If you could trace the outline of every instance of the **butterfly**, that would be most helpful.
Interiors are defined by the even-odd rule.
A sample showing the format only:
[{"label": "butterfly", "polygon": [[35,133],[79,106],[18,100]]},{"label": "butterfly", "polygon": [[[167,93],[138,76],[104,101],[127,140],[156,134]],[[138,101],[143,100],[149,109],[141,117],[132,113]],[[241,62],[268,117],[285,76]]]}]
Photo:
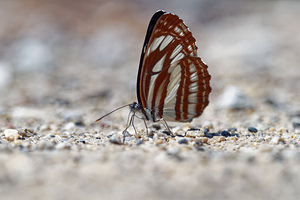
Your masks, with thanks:
[{"label": "butterfly", "polygon": [[135,130],[133,121],[135,116],[144,120],[145,126],[147,127],[145,120],[151,120],[154,122],[162,121],[170,133],[172,132],[165,121],[186,122],[190,122],[195,118],[201,115],[204,109],[209,103],[209,95],[211,91],[210,82],[211,77],[207,70],[207,66],[197,55],[197,47],[195,43],[195,39],[189,29],[177,15],[159,9],[152,17],[149,24],[142,50],[137,79],[137,102],[120,107],[95,121],[98,121],[115,111],[129,105],[131,111],[128,117],[127,126],[123,133],[128,129],[131,124]]}]

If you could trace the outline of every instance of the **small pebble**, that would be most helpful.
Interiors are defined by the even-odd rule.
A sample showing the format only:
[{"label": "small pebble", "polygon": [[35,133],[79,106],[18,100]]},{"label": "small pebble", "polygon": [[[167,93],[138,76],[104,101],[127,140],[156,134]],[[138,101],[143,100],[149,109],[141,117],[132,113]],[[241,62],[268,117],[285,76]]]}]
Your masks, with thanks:
[{"label": "small pebble", "polygon": [[123,144],[122,139],[121,141],[121,137],[116,136],[118,135],[113,135],[112,138],[111,136],[109,141],[110,143],[119,145]]},{"label": "small pebble", "polygon": [[138,146],[144,143],[144,141],[140,139],[137,139],[136,142],[137,147]]},{"label": "small pebble", "polygon": [[54,148],[54,144],[51,143],[51,142],[44,140],[40,141],[37,143],[37,148],[40,150],[49,149],[53,149]]},{"label": "small pebble", "polygon": [[46,131],[51,130],[50,126],[46,124],[44,124],[40,126],[39,130],[42,131]]},{"label": "small pebble", "polygon": [[229,140],[232,141],[237,141],[239,139],[236,137],[229,137]]},{"label": "small pebble", "polygon": [[152,127],[156,130],[160,130],[161,128],[159,124],[153,124]]},{"label": "small pebble", "polygon": [[233,128],[235,127],[228,129],[229,132],[236,132],[237,130],[237,128]]},{"label": "small pebble", "polygon": [[242,91],[239,87],[235,86],[230,86],[226,87],[221,95],[220,95],[218,103],[218,107],[225,109],[245,109],[252,108],[252,104],[245,94]]},{"label": "small pebble", "polygon": [[49,129],[53,131],[57,131],[58,130],[58,126],[55,124],[51,124],[49,127]]},{"label": "small pebble", "polygon": [[203,138],[199,138],[198,141],[204,143],[208,143],[208,140],[210,140],[206,137],[201,137]]},{"label": "small pebble", "polygon": [[209,133],[209,129],[207,128],[204,129],[204,134],[205,134]]},{"label": "small pebble", "polygon": [[172,135],[169,131],[165,130],[161,132],[165,133],[164,134],[168,135]]},{"label": "small pebble", "polygon": [[196,128],[191,128],[186,131],[200,131],[202,129]]},{"label": "small pebble", "polygon": [[220,136],[217,138],[217,142],[221,142],[226,140],[224,136]]},{"label": "small pebble", "polygon": [[274,136],[270,142],[270,144],[277,144],[281,143],[285,144],[285,142],[284,138],[278,137],[280,136],[275,136],[275,138]]},{"label": "small pebble", "polygon": [[19,135],[21,135],[23,137],[30,137],[34,135],[34,131],[29,129],[21,129],[19,130],[18,131]]},{"label": "small pebble", "polygon": [[197,135],[198,130],[197,132],[195,131],[187,131],[186,136],[187,137],[195,138],[198,134]]},{"label": "small pebble", "polygon": [[205,121],[202,125],[203,128],[212,129],[214,127],[212,123],[208,121]]},{"label": "small pebble", "polygon": [[180,148],[176,146],[168,148],[167,153],[169,154],[167,155],[177,156],[178,156],[178,155],[180,152]]},{"label": "small pebble", "polygon": [[62,142],[60,143],[59,143],[54,147],[59,150],[66,149],[70,149],[70,145],[66,144],[68,143]]},{"label": "small pebble", "polygon": [[163,140],[159,139],[157,139],[156,142],[156,144],[163,144]]},{"label": "small pebble", "polygon": [[86,141],[84,140],[78,140],[77,143],[81,143],[86,144]]},{"label": "small pebble", "polygon": [[282,127],[277,131],[281,134],[282,134],[287,131],[286,130],[286,129]]},{"label": "small pebble", "polygon": [[227,131],[222,131],[221,134],[222,136],[227,137],[231,136],[231,134]]},{"label": "small pebble", "polygon": [[185,137],[186,135],[186,133],[182,132],[178,134],[176,131],[176,136],[179,137]]},{"label": "small pebble", "polygon": [[258,130],[254,127],[248,127],[248,131],[251,132],[256,133]]},{"label": "small pebble", "polygon": [[300,122],[293,122],[293,128],[296,129],[300,129]]},{"label": "small pebble", "polygon": [[194,146],[196,149],[196,150],[200,151],[204,151],[203,144],[204,143],[200,140],[196,140],[194,144]]},{"label": "small pebble", "polygon": [[64,130],[68,130],[69,131],[74,129],[75,128],[75,124],[72,122],[68,122],[66,125],[65,123]]},{"label": "small pebble", "polygon": [[202,141],[198,139],[198,140],[195,141],[195,145],[199,146],[203,146],[203,142]]},{"label": "small pebble", "polygon": [[75,125],[76,126],[85,126],[84,122],[82,120],[78,120],[74,123]]},{"label": "small pebble", "polygon": [[100,134],[96,134],[94,137],[97,139],[101,139],[101,135]]},{"label": "small pebble", "polygon": [[188,144],[188,140],[184,138],[184,139],[179,140],[178,143],[181,144]]},{"label": "small pebble", "polygon": [[5,129],[4,132],[5,137],[7,141],[13,141],[18,139],[20,135],[19,136],[18,130],[14,129]]},{"label": "small pebble", "polygon": [[207,133],[206,132],[205,137],[209,138],[213,138],[215,136],[220,136],[220,134],[218,133]]}]

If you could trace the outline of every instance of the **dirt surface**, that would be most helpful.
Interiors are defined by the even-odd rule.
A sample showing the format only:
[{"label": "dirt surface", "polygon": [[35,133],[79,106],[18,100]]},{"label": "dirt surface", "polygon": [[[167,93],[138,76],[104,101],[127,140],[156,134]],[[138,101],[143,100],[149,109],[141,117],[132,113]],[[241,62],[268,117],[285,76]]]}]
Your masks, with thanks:
[{"label": "dirt surface", "polygon": [[[30,0],[18,1],[0,1],[0,199],[179,199],[300,199],[300,26],[300,3],[296,1],[241,1],[227,0],[211,1],[207,0],[197,1],[125,1],[79,1],[64,0],[40,1]],[[175,13],[185,20],[197,41],[199,55],[209,65],[208,70],[212,77],[210,103],[201,116],[188,124],[174,123],[169,124],[176,137],[166,133],[163,124],[148,122],[148,135],[142,120],[136,119],[137,135],[131,127],[128,134],[122,135],[130,109],[124,108],[94,124],[95,119],[120,106],[136,101],[136,78],[140,53],[148,23],[153,13],[159,9],[164,9]]]}]

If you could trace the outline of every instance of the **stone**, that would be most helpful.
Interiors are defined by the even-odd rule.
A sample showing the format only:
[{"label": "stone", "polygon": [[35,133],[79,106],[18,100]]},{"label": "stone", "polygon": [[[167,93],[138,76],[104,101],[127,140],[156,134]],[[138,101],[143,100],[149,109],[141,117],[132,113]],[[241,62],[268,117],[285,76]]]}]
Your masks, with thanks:
[{"label": "stone", "polygon": [[30,129],[25,129],[27,128],[18,130],[19,135],[23,137],[30,137],[34,135],[34,131]]},{"label": "stone", "polygon": [[231,134],[227,131],[222,131],[221,134],[222,136],[227,137],[231,136]]},{"label": "stone", "polygon": [[64,130],[70,131],[75,129],[75,124],[73,122],[69,122],[64,125]]},{"label": "stone", "polygon": [[203,128],[212,129],[214,128],[213,123],[209,121],[205,121],[202,125]]},{"label": "stone", "polygon": [[118,135],[112,135],[112,137],[110,137],[109,141],[110,143],[119,145],[123,144],[121,137]]},{"label": "stone", "polygon": [[51,130],[50,126],[48,124],[44,124],[40,126],[39,129],[41,131],[47,131]]},{"label": "stone", "polygon": [[188,144],[188,140],[185,138],[180,140],[177,142],[180,144]]},{"label": "stone", "polygon": [[60,142],[62,143],[58,143],[55,147],[56,149],[61,150],[66,149],[70,149],[70,145],[64,142]]},{"label": "stone", "polygon": [[18,130],[14,129],[5,129],[4,131],[5,139],[8,141],[12,141],[17,140],[20,136],[18,132]]},{"label": "stone", "polygon": [[239,87],[235,86],[229,86],[225,88],[224,91],[219,98],[218,103],[218,107],[219,107],[223,109],[249,109],[253,107],[251,102],[250,101],[242,91]]},{"label": "stone", "polygon": [[176,146],[172,147],[171,147],[167,149],[167,154],[170,155],[174,156],[178,156],[178,155],[180,152],[180,148]]},{"label": "stone", "polygon": [[256,133],[258,130],[254,127],[248,127],[248,131],[254,133]]},{"label": "stone", "polygon": [[270,142],[270,144],[272,144],[276,145],[280,143],[283,143],[284,145],[285,141],[284,138],[278,137],[280,136],[276,136],[272,138]]},{"label": "stone", "polygon": [[137,147],[138,146],[145,143],[144,142],[144,141],[140,139],[137,139],[136,142]]},{"label": "stone", "polygon": [[206,137],[202,137],[198,139],[198,141],[204,143],[208,143],[209,138]]},{"label": "stone", "polygon": [[298,121],[296,122],[295,120],[292,124],[296,134],[300,133],[300,122]]}]

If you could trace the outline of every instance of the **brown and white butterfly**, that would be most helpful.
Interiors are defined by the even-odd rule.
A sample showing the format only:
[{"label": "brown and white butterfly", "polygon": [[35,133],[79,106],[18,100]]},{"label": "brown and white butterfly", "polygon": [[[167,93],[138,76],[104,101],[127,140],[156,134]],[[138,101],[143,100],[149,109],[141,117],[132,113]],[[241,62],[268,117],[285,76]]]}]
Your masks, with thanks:
[{"label": "brown and white butterfly", "polygon": [[[126,131],[133,122],[135,116],[147,120],[151,120],[155,122],[162,120],[170,131],[166,121],[190,122],[194,118],[200,116],[209,102],[208,98],[211,91],[210,82],[211,77],[207,70],[207,65],[197,55],[197,48],[195,44],[195,39],[189,29],[177,15],[163,11],[157,11],[153,16],[150,21],[146,35],[141,55],[137,80],[137,96],[138,102],[130,103],[131,113],[128,119]],[[96,120],[98,121],[112,112]],[[123,106],[115,110],[117,110],[126,106]]]}]

